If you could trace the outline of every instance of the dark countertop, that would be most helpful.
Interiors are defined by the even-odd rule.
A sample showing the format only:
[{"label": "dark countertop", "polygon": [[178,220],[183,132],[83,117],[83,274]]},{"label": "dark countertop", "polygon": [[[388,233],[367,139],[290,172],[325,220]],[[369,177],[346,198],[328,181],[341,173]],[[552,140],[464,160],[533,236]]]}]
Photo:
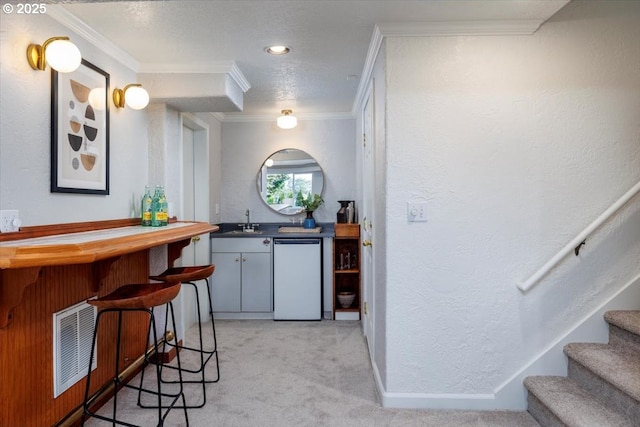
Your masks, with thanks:
[{"label": "dark countertop", "polygon": [[[298,233],[294,232],[280,232],[279,227],[294,227],[290,222],[283,222],[281,223],[261,223],[255,232],[242,232],[238,223],[226,223],[214,224],[220,227],[218,231],[210,233],[211,238],[226,238],[231,237],[236,238],[259,237],[284,238],[332,238],[335,236],[334,223],[317,223],[317,227],[321,227],[320,233],[302,232]],[[302,228],[302,225],[296,225],[296,227]]]}]

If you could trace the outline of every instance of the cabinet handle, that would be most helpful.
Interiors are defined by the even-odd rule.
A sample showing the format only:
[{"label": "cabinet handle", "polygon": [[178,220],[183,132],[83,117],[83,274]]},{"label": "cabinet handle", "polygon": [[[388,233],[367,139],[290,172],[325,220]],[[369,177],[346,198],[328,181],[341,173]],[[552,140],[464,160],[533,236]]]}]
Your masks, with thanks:
[{"label": "cabinet handle", "polygon": [[243,258],[242,261],[245,262],[248,260],[245,258]]},{"label": "cabinet handle", "polygon": [[192,242],[196,242],[200,241],[201,237],[200,239],[200,236],[196,236],[191,238]]},{"label": "cabinet handle", "polygon": [[239,262],[240,260],[241,259],[237,258],[236,257],[235,262]]},{"label": "cabinet handle", "polygon": [[362,243],[363,246],[366,247],[371,247],[372,245],[372,244],[371,240],[364,240]]},{"label": "cabinet handle", "polygon": [[262,243],[266,246],[268,246],[270,244],[270,240],[267,238],[268,239],[264,239]]}]

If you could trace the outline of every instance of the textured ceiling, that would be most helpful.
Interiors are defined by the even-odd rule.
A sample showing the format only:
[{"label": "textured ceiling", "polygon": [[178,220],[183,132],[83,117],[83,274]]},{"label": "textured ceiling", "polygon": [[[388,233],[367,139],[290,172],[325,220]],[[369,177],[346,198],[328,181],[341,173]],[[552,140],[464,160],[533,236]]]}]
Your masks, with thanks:
[{"label": "textured ceiling", "polygon": [[[530,0],[457,1],[345,0],[255,0],[197,1],[183,0],[179,1],[120,1],[88,2],[62,1],[64,9],[109,40],[140,63],[140,71],[152,72],[177,66],[184,70],[202,70],[225,61],[234,62],[251,86],[244,96],[244,114],[272,116],[284,108],[293,109],[296,114],[331,114],[352,112],[375,24],[528,19],[546,20],[568,1]],[[292,47],[292,52],[284,56],[269,56],[262,50],[270,44],[284,44]]]}]

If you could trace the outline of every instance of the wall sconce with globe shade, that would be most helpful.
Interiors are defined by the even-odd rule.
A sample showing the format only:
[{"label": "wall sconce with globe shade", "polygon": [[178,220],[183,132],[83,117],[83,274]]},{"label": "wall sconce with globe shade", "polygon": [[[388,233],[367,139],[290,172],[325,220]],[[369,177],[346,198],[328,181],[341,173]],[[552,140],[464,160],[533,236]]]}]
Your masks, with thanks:
[{"label": "wall sconce with globe shade", "polygon": [[128,84],[122,89],[116,88],[113,92],[113,100],[116,107],[122,108],[126,105],[135,110],[140,110],[145,108],[149,102],[149,93],[143,88],[141,84]]},{"label": "wall sconce with globe shade", "polygon": [[29,45],[27,51],[27,57],[29,65],[35,70],[39,70],[44,71],[47,64],[57,71],[63,73],[73,72],[80,66],[82,59],[79,49],[65,36],[60,36],[47,39],[42,45],[34,44]]}]

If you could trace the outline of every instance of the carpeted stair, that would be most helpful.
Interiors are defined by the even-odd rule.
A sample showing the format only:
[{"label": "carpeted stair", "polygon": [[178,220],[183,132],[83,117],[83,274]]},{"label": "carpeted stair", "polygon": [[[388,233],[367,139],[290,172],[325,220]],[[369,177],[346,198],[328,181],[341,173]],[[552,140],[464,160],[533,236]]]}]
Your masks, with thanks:
[{"label": "carpeted stair", "polygon": [[528,391],[528,410],[543,427],[569,426],[582,427],[640,427],[640,311],[608,311],[604,316],[609,325],[609,344],[579,343],[572,343],[565,346],[564,351],[569,361],[567,377],[551,376],[536,376],[528,377],[523,381]]}]

